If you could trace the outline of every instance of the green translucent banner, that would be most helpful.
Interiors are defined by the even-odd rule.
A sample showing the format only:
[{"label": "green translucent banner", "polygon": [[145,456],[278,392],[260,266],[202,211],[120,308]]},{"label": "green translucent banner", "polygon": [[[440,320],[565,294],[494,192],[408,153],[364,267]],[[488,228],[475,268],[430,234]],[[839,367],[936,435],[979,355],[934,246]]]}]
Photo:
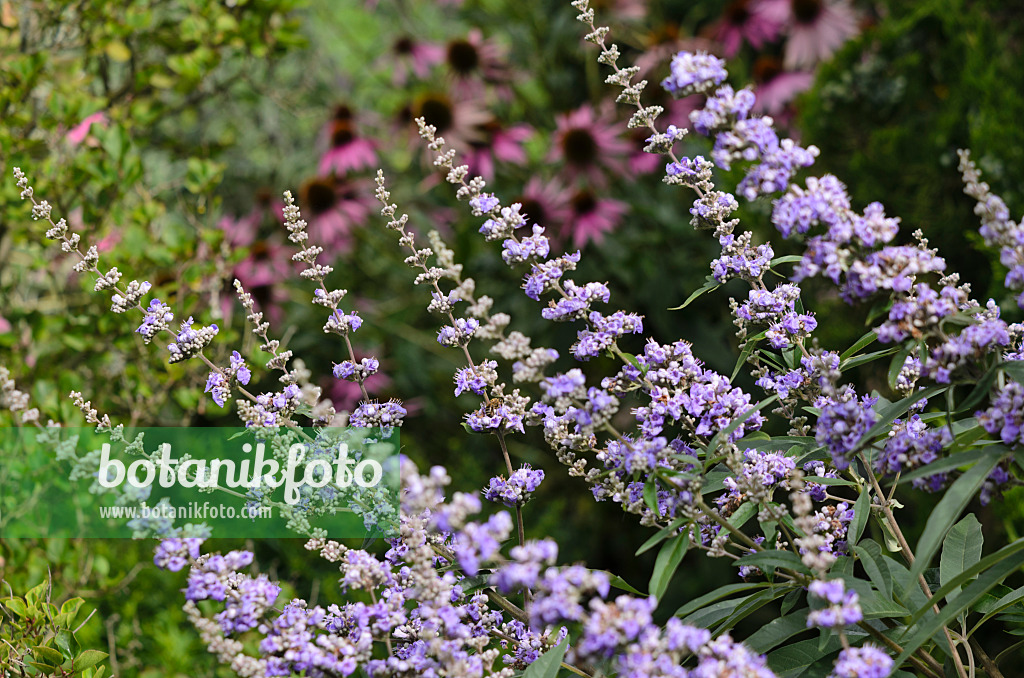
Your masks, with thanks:
[{"label": "green translucent banner", "polygon": [[106,431],[91,428],[25,428],[0,428],[0,538],[74,537],[101,538],[138,538],[158,536],[197,536],[253,538],[319,536],[337,538],[397,537],[399,482],[397,429],[363,428],[146,428]]}]

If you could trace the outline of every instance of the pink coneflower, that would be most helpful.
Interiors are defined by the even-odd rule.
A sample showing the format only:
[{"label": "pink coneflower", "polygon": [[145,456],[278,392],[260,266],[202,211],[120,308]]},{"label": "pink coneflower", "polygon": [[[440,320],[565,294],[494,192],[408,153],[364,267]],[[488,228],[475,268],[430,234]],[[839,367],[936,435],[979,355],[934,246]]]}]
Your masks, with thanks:
[{"label": "pink coneflower", "polygon": [[757,86],[755,90],[756,100],[754,110],[776,116],[783,112],[787,104],[798,94],[810,88],[814,80],[814,74],[804,71],[784,71],[782,61],[777,57],[762,55],[756,60],[753,69],[753,76]]},{"label": "pink coneflower", "polygon": [[482,32],[478,29],[472,29],[465,38],[450,40],[445,47],[445,61],[450,71],[458,78],[466,79],[479,77],[486,82],[495,83],[507,80],[509,73],[509,66],[504,57],[505,51],[499,44],[492,40],[484,39]]},{"label": "pink coneflower", "polygon": [[277,233],[273,237],[256,241],[249,247],[249,253],[247,257],[236,265],[233,272],[247,289],[271,285],[286,281],[294,272],[294,265],[290,258],[296,249],[284,243]]},{"label": "pink coneflower", "polygon": [[102,111],[98,111],[88,116],[77,125],[68,131],[64,138],[72,145],[76,146],[82,143],[88,136],[92,125],[96,124],[102,126],[106,126],[108,119],[106,112]]},{"label": "pink coneflower", "polygon": [[628,208],[625,202],[600,197],[590,189],[584,189],[575,193],[570,200],[571,213],[562,230],[565,235],[571,234],[573,246],[578,248],[590,241],[599,244],[603,241],[605,234],[613,230],[618,224]]},{"label": "pink coneflower", "polygon": [[736,55],[744,41],[759,49],[776,38],[784,25],[787,15],[786,0],[734,0],[724,9],[723,16],[714,33],[714,38],[722,44],[724,57],[730,58]]},{"label": "pink coneflower", "polygon": [[481,31],[474,29],[469,32],[465,38],[456,39],[447,43],[445,50],[445,61],[449,71],[454,76],[453,91],[460,97],[480,98],[485,94],[487,86],[491,86],[501,98],[507,98],[512,94],[508,84],[512,77],[512,71],[505,57],[505,51],[496,41],[484,39]]},{"label": "pink coneflower", "polygon": [[548,234],[557,234],[571,213],[569,203],[572,193],[555,180],[543,180],[535,175],[525,185],[522,195],[511,202],[522,204],[519,212],[525,216],[529,225],[536,223],[545,228]]},{"label": "pink coneflower", "polygon": [[426,78],[430,71],[431,66],[441,62],[444,58],[445,52],[442,46],[431,43],[418,41],[407,35],[399,38],[392,44],[391,53],[393,60],[393,70],[392,79],[394,84],[398,85],[405,84],[411,71],[420,79]]},{"label": "pink coneflower", "polygon": [[469,166],[470,175],[480,175],[489,181],[493,180],[495,161],[523,165],[526,161],[526,154],[522,144],[534,132],[531,126],[522,124],[505,127],[494,118],[479,127],[480,137],[469,142],[469,150],[463,157],[462,161]]},{"label": "pink coneflower", "polygon": [[2,316],[0,316],[0,334],[5,334],[11,332],[13,328],[12,324],[8,320]]},{"label": "pink coneflower", "polygon": [[606,110],[599,114],[589,105],[585,105],[574,111],[558,117],[549,160],[561,160],[565,162],[570,177],[585,176],[595,185],[602,186],[606,184],[605,172],[611,172],[620,176],[624,170],[623,158],[630,150],[630,144],[618,136],[621,126],[612,120],[610,113]]},{"label": "pink coneflower", "polygon": [[343,175],[349,172],[377,166],[377,158],[372,141],[357,135],[356,126],[351,109],[347,105],[338,106],[332,119],[326,128],[324,133],[329,145],[328,149],[321,158],[318,169],[321,175],[334,174]]},{"label": "pink coneflower", "polygon": [[418,117],[424,117],[428,125],[436,126],[436,135],[443,136],[449,147],[461,153],[468,151],[470,143],[482,141],[481,127],[491,121],[492,115],[473,99],[461,99],[455,100],[442,92],[428,92],[420,95],[402,114],[403,124],[416,136],[416,127],[411,121]]},{"label": "pink coneflower", "polygon": [[789,8],[789,21],[790,25],[784,62],[786,69],[794,69],[812,66],[829,57],[848,39],[859,32],[858,18],[856,13],[846,0],[791,0]]},{"label": "pink coneflower", "polygon": [[353,227],[364,225],[370,213],[372,203],[360,183],[353,181],[338,180],[333,178],[316,178],[306,182],[300,189],[300,198],[309,225],[310,243],[323,247],[327,256],[333,256],[348,250],[351,245],[351,235]]}]

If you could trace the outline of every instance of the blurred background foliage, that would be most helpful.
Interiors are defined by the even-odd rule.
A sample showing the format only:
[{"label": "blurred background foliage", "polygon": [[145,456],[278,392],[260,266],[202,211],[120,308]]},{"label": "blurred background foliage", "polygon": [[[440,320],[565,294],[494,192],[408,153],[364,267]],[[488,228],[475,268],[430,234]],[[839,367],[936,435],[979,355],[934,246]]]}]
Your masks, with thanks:
[{"label": "blurred background foliage", "polygon": [[[342,347],[322,339],[323,316],[294,270],[280,220],[280,194],[292,189],[335,270],[328,284],[350,290],[342,306],[359,310],[366,322],[356,337],[357,354],[379,357],[384,375],[369,383],[375,397],[403,399],[411,412],[402,434],[405,449],[419,464],[444,463],[459,489],[481,488],[501,465],[492,437],[465,435],[459,421],[477,402],[451,394],[458,355],[436,344],[436,322],[376,209],[371,178],[381,165],[396,201],[420,233],[438,228],[483,293],[538,345],[569,347],[574,330],[544,322],[478,226],[432,171],[411,120],[422,114],[467,157],[504,199],[517,198],[563,247],[584,249],[578,279],[609,281],[614,307],[642,313],[650,336],[691,340],[710,367],[731,374],[737,355],[726,286],[680,311],[669,311],[703,283],[717,243],[689,227],[690,194],[661,184],[662,165],[641,153],[644,135],[630,134],[567,2],[381,0],[377,2],[144,0],[72,2],[0,1],[0,143],[5,178],[0,184],[0,360],[46,416],[71,425],[82,421],[66,394],[81,390],[99,411],[126,425],[228,425],[236,419],[202,394],[206,375],[196,364],[168,365],[161,349],[132,333],[140,318],[116,315],[31,219],[9,175],[19,165],[58,215],[101,249],[102,265],[154,284],[152,295],[170,303],[177,318],[219,324],[220,335],[207,355],[220,363],[236,348],[256,366],[263,360],[229,284],[237,276],[253,293],[286,348],[293,350],[340,409],[353,406],[355,394],[329,375]],[[1024,201],[1020,52],[1021,10],[995,0],[861,3],[758,0],[672,2],[592,1],[628,60],[646,53],[647,100],[667,107],[661,123],[683,125],[697,101],[671,102],[657,87],[677,49],[706,49],[727,56],[734,86],[753,82],[769,113],[792,134],[823,149],[815,170],[837,173],[857,201],[879,200],[903,220],[905,236],[918,227],[982,297],[1003,279],[976,234],[971,202],[961,191],[954,150],[971,146],[991,184],[1017,214]],[[110,651],[121,676],[223,676],[184,620],[176,576],[149,566],[152,545],[126,541],[0,541],[1,576],[21,594],[50,576],[60,597],[80,596],[98,612],[77,634],[82,645]],[[592,500],[583,485],[567,477],[533,432],[509,443],[513,458],[549,471],[539,497],[523,509],[529,533],[556,537],[564,560],[612,570],[642,589],[655,555],[632,556],[648,535],[628,516]],[[260,569],[289,582],[296,594],[331,602],[338,594],[327,564],[309,557],[296,540],[255,544]],[[823,346],[847,346],[864,332],[863,322],[828,292],[812,290]],[[768,226],[769,204],[743,205],[743,223],[782,254],[790,253]],[[723,582],[733,575],[713,561],[691,557],[688,581]],[[813,30],[825,14],[846,22],[841,41],[826,44]],[[991,506],[978,514],[989,524],[1021,518]],[[274,376],[254,369],[254,390],[275,389]],[[810,62],[792,63],[796,47],[823,47]],[[680,150],[691,155],[709,151],[702,139],[687,139]],[[866,371],[854,378],[884,391],[884,377]],[[767,8],[782,17],[774,27],[753,22]],[[582,366],[590,375],[604,374],[610,366],[600,359]],[[681,588],[670,593],[679,604],[692,595]]]}]

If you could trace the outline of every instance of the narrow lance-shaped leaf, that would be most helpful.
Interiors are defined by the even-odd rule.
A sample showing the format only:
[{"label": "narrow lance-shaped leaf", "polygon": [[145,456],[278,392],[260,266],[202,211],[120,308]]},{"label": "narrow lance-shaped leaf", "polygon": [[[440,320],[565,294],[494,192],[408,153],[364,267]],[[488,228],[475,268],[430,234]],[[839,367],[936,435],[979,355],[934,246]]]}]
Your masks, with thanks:
[{"label": "narrow lance-shaped leaf", "polygon": [[947,532],[972,498],[975,496],[982,484],[999,461],[1000,457],[999,453],[992,453],[985,456],[955,481],[946,491],[942,499],[929,516],[925,529],[914,551],[916,561],[911,569],[912,575],[915,579],[927,568]]},{"label": "narrow lance-shaped leaf", "polygon": [[649,586],[650,595],[658,600],[662,598],[670,583],[689,546],[689,534],[685,533],[665,543],[659,552]]},{"label": "narrow lance-shaped leaf", "polygon": [[568,636],[556,646],[550,649],[528,666],[523,674],[523,678],[555,678],[558,674],[563,659],[568,648]]},{"label": "narrow lance-shaped leaf", "polygon": [[[940,558],[940,584],[944,586],[953,579],[981,560],[984,538],[980,522],[973,514],[969,514],[954,526],[945,537]],[[947,600],[961,591],[958,585],[947,596]]]}]

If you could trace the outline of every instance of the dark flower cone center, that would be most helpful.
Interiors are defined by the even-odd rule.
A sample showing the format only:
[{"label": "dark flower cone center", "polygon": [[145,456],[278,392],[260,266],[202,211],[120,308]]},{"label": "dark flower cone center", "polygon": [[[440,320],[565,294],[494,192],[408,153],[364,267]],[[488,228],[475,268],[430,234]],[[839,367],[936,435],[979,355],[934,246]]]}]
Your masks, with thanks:
[{"label": "dark flower cone center", "polygon": [[273,203],[274,196],[270,188],[264,187],[260,187],[255,193],[254,199],[257,206],[261,208],[267,208]]},{"label": "dark flower cone center", "polygon": [[308,205],[311,212],[315,217],[328,211],[336,204],[337,198],[336,192],[331,184],[322,180],[317,179],[308,183],[305,188],[305,201]]},{"label": "dark flower cone center", "polygon": [[590,190],[584,190],[576,193],[571,200],[572,207],[575,213],[580,216],[592,213],[597,208],[597,198]]},{"label": "dark flower cone center", "polygon": [[569,163],[579,166],[591,165],[596,161],[598,153],[598,145],[590,131],[582,128],[575,128],[566,132],[562,141],[562,148],[564,156]]},{"label": "dark flower cone center", "polygon": [[489,120],[489,121],[474,127],[474,138],[469,141],[470,146],[476,149],[482,149],[490,147],[493,143],[496,136],[500,133],[502,128],[500,123],[494,119]]},{"label": "dark flower cone center", "polygon": [[350,121],[353,117],[352,109],[347,104],[340,104],[335,107],[333,117],[335,120],[346,121]]},{"label": "dark flower cone center", "polygon": [[746,23],[750,17],[749,4],[748,0],[735,0],[726,7],[724,14],[726,22],[731,25],[740,26]]},{"label": "dark flower cone center", "polygon": [[258,240],[250,247],[250,255],[253,259],[263,261],[269,259],[270,248],[269,247],[265,240]]},{"label": "dark flower cone center", "polygon": [[646,36],[646,43],[648,47],[652,47],[667,43],[673,42],[679,38],[679,25],[673,22],[667,22],[657,28]]},{"label": "dark flower cone center", "polygon": [[791,5],[793,16],[798,23],[810,24],[815,22],[823,10],[823,4],[821,0],[791,0]]},{"label": "dark flower cone center", "polygon": [[356,187],[349,183],[345,183],[334,191],[340,201],[354,201],[358,199],[359,195]]},{"label": "dark flower cone center", "polygon": [[520,198],[518,201],[522,206],[520,210],[520,214],[525,214],[531,222],[546,226],[547,219],[547,215],[543,206],[539,201],[531,198]]},{"label": "dark flower cone center", "polygon": [[344,146],[350,143],[354,140],[355,136],[351,123],[346,121],[338,120],[333,126],[331,137],[331,145],[336,148]]},{"label": "dark flower cone center", "polygon": [[437,133],[440,134],[451,128],[454,121],[454,112],[450,103],[447,99],[439,96],[429,96],[420,103],[419,110],[419,116],[425,118],[427,124],[436,127]]},{"label": "dark flower cone center", "polygon": [[755,81],[759,83],[765,83],[769,82],[780,74],[783,69],[782,61],[778,57],[767,55],[762,55],[756,60],[754,65],[752,74]]},{"label": "dark flower cone center", "polygon": [[456,40],[448,43],[447,54],[447,63],[455,72],[461,75],[466,75],[471,73],[478,68],[480,61],[480,56],[476,46],[465,40]]},{"label": "dark flower cone center", "polygon": [[407,36],[405,36],[395,41],[393,45],[393,51],[398,54],[403,55],[408,55],[412,53],[414,46],[413,40]]}]

